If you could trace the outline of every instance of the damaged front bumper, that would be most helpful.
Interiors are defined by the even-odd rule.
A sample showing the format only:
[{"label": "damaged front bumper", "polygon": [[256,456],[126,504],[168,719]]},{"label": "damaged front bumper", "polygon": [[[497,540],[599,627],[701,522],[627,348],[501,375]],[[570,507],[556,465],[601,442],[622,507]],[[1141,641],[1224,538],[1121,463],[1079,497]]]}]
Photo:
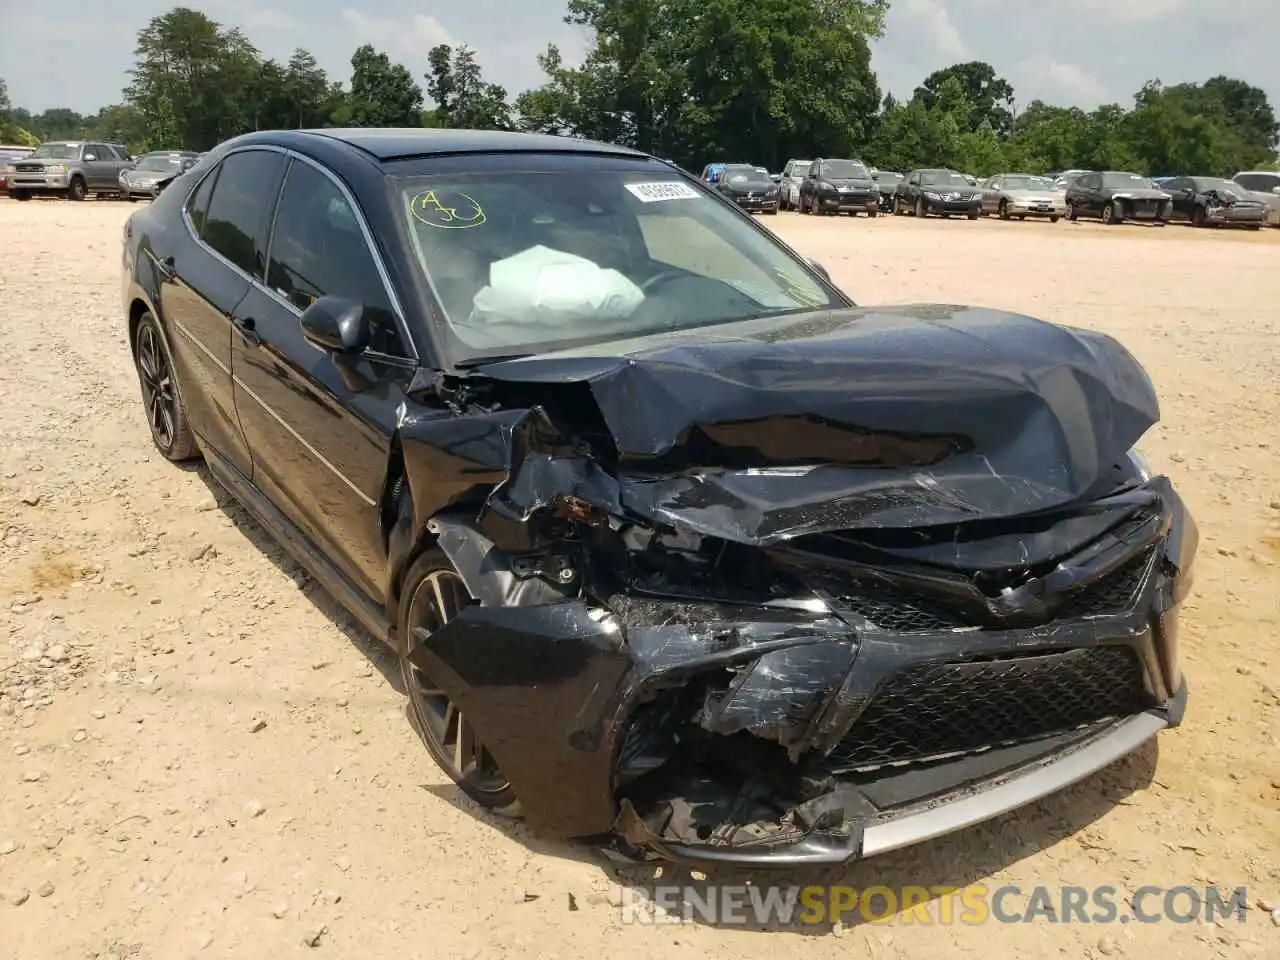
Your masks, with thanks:
[{"label": "damaged front bumper", "polygon": [[1190,586],[1196,527],[1165,478],[1143,484],[1156,508],[1091,540],[1045,575],[977,603],[956,578],[908,564],[875,568],[827,553],[815,564],[804,539],[779,546],[779,561],[814,569],[812,598],[765,603],[717,602],[629,590],[598,598],[558,590],[547,578],[529,577],[467,521],[436,518],[432,532],[479,602],[416,646],[410,658],[439,684],[476,730],[519,796],[531,827],[548,836],[619,837],[648,855],[693,863],[793,865],[837,863],[903,847],[978,822],[1059,790],[1132,751],[1181,718],[1187,691],[1179,666],[1177,609]]}]

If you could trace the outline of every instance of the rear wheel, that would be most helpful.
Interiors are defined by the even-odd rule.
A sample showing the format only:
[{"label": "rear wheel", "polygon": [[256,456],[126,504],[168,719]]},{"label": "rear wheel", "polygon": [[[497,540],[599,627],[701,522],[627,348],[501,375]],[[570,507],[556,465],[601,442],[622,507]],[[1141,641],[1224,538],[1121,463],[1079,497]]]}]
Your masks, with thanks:
[{"label": "rear wheel", "polygon": [[[407,654],[400,663],[414,725],[432,758],[467,796],[482,806],[503,816],[518,817],[522,812],[515,793],[478,737],[469,721],[430,676],[413,664]],[[399,628],[406,640],[408,654],[417,649],[423,638],[439,630],[474,602],[464,583],[440,551],[431,549],[418,558],[407,575],[400,605]]]},{"label": "rear wheel", "polygon": [[135,332],[134,353],[144,406],[153,443],[161,454],[168,459],[176,462],[190,459],[198,455],[198,449],[186,418],[169,354],[158,326],[153,316],[147,312],[139,321]]},{"label": "rear wheel", "polygon": [[1059,216],[1054,215],[1049,217],[1050,223],[1056,223],[1060,220]]}]

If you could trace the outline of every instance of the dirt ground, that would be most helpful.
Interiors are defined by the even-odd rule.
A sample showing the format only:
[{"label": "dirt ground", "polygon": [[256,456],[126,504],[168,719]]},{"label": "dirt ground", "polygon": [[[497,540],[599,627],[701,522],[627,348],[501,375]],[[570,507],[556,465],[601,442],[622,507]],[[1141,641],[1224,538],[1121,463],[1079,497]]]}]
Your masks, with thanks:
[{"label": "dirt ground", "polygon": [[902,922],[768,932],[721,925],[623,925],[616,872],[588,848],[544,843],[478,812],[441,777],[409,728],[391,661],[199,470],[179,470],[153,453],[143,419],[119,306],[120,234],[129,204],[0,201],[0,476],[0,960],[298,956],[431,957],[802,957],[1261,957],[1280,957],[1280,822],[1280,231],[1239,234],[1132,226],[803,218],[788,213],[766,221],[793,245],[821,262],[859,302],[943,301],[987,304],[1116,334],[1146,364],[1160,391],[1165,419],[1143,444],[1153,466],[1178,482],[1203,530],[1195,593],[1186,609],[1182,639],[1192,696],[1184,727],[1063,794],[961,834],[834,873],[786,880],[877,884],[1112,884],[1123,894],[1144,884],[1247,887],[1251,904],[1245,924],[941,926]]}]

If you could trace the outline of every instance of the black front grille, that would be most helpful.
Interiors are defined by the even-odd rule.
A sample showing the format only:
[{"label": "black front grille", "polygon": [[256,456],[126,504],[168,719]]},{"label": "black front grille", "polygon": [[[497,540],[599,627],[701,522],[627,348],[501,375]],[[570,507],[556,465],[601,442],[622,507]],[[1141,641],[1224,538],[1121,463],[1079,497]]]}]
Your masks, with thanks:
[{"label": "black front grille", "polygon": [[[881,629],[898,632],[924,632],[982,626],[948,602],[885,586],[876,586],[838,596],[837,601],[844,609],[863,617]],[[1145,551],[1079,592],[1056,611],[1050,619],[1066,619],[1122,613],[1131,607],[1151,560],[1151,551]],[[1002,629],[996,625],[988,629]]]},{"label": "black front grille", "polygon": [[1129,647],[1098,647],[1016,658],[928,664],[911,667],[888,678],[830,755],[836,769],[846,770],[925,761],[1024,742],[1139,712],[1154,705],[1145,687],[1141,662]]},{"label": "black front grille", "polygon": [[1117,613],[1128,610],[1150,564],[1152,554],[1147,550],[1120,567],[1108,576],[1085,588],[1059,610],[1057,616],[1064,619]]}]

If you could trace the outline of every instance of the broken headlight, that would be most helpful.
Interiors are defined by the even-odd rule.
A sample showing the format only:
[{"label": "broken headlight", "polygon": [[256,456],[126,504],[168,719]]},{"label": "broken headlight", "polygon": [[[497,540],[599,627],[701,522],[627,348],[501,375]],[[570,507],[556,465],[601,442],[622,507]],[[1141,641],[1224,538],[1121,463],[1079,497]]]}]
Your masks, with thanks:
[{"label": "broken headlight", "polygon": [[1129,450],[1127,455],[1129,460],[1141,481],[1145,482],[1151,480],[1152,474],[1149,465],[1146,459],[1138,449],[1139,448],[1135,447]]}]

